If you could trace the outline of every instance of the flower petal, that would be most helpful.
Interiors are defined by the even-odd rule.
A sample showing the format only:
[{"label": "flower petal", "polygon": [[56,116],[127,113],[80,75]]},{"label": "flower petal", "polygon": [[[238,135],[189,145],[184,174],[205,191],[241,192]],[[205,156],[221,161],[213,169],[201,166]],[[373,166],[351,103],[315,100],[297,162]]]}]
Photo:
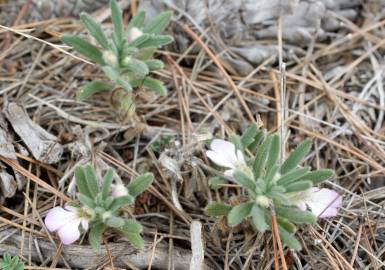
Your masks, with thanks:
[{"label": "flower petal", "polygon": [[87,231],[89,227],[89,225],[88,220],[84,219],[81,219],[81,224],[84,231]]},{"label": "flower petal", "polygon": [[233,168],[234,166],[234,164],[223,155],[213,151],[209,150],[210,151],[206,151],[206,154],[209,159],[213,162],[220,166],[229,168]]},{"label": "flower petal", "polygon": [[66,210],[61,207],[53,207],[48,213],[45,219],[45,224],[48,230],[52,232],[57,230],[68,223],[69,221],[75,217],[75,213]]},{"label": "flower petal", "polygon": [[233,178],[233,175],[235,171],[234,169],[229,169],[231,170],[226,170],[224,173],[224,175],[228,177]]},{"label": "flower petal", "polygon": [[239,163],[246,164],[243,153],[238,148],[237,153],[237,159]]},{"label": "flower petal", "polygon": [[211,144],[210,146],[211,150],[222,156],[227,159],[227,160],[233,164],[237,162],[236,150],[235,145],[230,142],[224,140],[218,139],[214,139]]},{"label": "flower petal", "polygon": [[296,206],[303,211],[306,211],[307,209],[306,203],[304,202],[298,202],[297,201]]},{"label": "flower petal", "polygon": [[338,211],[342,204],[342,197],[338,193],[333,190],[324,188],[321,189],[317,188],[310,188],[308,191],[308,197],[306,203],[309,207],[313,213],[315,215],[322,218],[333,217],[337,215]]},{"label": "flower petal", "polygon": [[66,226],[62,226],[58,231],[58,234],[61,240],[64,245],[69,245],[79,239],[80,235],[79,227],[80,221],[79,219],[74,219],[67,223]]}]

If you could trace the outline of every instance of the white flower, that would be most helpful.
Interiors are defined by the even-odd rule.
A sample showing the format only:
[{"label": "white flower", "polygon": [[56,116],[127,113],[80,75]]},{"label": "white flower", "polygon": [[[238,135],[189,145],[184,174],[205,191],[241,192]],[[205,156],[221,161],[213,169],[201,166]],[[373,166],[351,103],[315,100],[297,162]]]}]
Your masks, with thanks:
[{"label": "white flower", "polygon": [[80,233],[79,226],[81,225],[83,230],[87,232],[89,224],[88,226],[89,219],[85,217],[87,216],[82,209],[77,208],[69,206],[65,206],[65,209],[61,207],[55,207],[50,210],[47,215],[45,219],[45,224],[48,230],[51,232],[57,231],[60,238],[63,244],[67,245],[71,244],[80,238]]},{"label": "white flower", "polygon": [[324,188],[320,189],[316,187],[312,187],[305,191],[295,194],[292,198],[292,202],[298,207],[302,210],[306,211],[308,207],[312,213],[316,216],[321,218],[325,218],[337,216],[338,210],[342,205],[342,197],[336,191],[329,189]]},{"label": "white flower", "polygon": [[143,34],[141,30],[136,27],[132,27],[128,32],[128,38],[127,38],[129,43],[133,41],[139,37]]},{"label": "white flower", "polygon": [[209,159],[218,165],[229,169],[225,171],[225,176],[232,177],[234,172],[238,169],[243,171],[251,170],[247,166],[242,152],[236,149],[235,145],[227,141],[219,139],[214,139],[210,146],[211,150],[207,151],[206,154]]},{"label": "white flower", "polygon": [[128,195],[128,191],[126,187],[122,184],[114,184],[113,186],[112,184],[111,191],[111,195],[116,198],[116,197],[120,197],[123,196]]}]

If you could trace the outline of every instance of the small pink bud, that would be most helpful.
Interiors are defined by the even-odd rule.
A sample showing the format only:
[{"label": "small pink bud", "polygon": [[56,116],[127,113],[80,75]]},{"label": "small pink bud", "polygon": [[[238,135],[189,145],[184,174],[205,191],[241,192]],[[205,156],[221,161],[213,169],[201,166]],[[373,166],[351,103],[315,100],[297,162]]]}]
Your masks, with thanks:
[{"label": "small pink bud", "polygon": [[135,27],[132,27],[128,32],[128,41],[129,43],[133,41],[139,37],[143,34],[141,30]]},{"label": "small pink bud", "polygon": [[116,197],[120,197],[123,196],[128,195],[128,191],[126,187],[122,184],[114,184],[116,185],[112,185],[112,188],[111,195],[116,198]]}]

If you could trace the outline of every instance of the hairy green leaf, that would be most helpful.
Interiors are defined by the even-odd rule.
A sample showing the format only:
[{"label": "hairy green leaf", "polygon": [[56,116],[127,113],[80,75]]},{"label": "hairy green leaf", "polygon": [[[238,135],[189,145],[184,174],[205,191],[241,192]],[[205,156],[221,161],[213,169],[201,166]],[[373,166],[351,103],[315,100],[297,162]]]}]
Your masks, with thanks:
[{"label": "hairy green leaf", "polygon": [[277,163],[279,155],[280,155],[280,137],[276,134],[275,133],[272,137],[269,150],[268,153],[268,157],[266,165],[266,167],[268,171]]},{"label": "hairy green leaf", "polygon": [[256,187],[254,180],[241,171],[237,170],[233,175],[235,181],[243,187],[248,189],[249,191],[254,192]]},{"label": "hairy green leaf", "polygon": [[145,12],[143,11],[139,11],[130,21],[128,25],[128,29],[130,29],[134,27],[138,28],[142,28],[144,24],[145,14]]},{"label": "hairy green leaf", "polygon": [[124,235],[127,239],[134,247],[138,249],[142,249],[144,246],[144,241],[140,234],[134,233],[127,233],[123,232]]},{"label": "hairy green leaf", "polygon": [[241,143],[242,141],[243,148],[246,148],[254,142],[256,134],[257,134],[258,128],[257,124],[256,123],[252,123],[245,131],[242,136],[241,139]]},{"label": "hairy green leaf", "polygon": [[124,226],[125,224],[125,220],[122,218],[114,216],[113,216],[109,218],[108,218],[106,223],[107,225],[108,226],[114,228],[118,228],[118,229]]},{"label": "hairy green leaf", "polygon": [[270,149],[270,146],[272,138],[270,135],[261,145],[257,151],[253,167],[254,172],[254,176],[255,178],[259,178],[262,174],[263,170],[264,170],[267,158],[269,147]]},{"label": "hairy green leaf", "polygon": [[298,251],[300,251],[302,247],[298,240],[290,233],[281,226],[278,226],[280,237],[283,243],[291,249]]},{"label": "hairy green leaf", "polygon": [[94,94],[99,92],[111,90],[112,89],[112,85],[101,81],[93,81],[79,88],[79,90],[77,94],[77,100],[82,101],[86,100],[87,99]]},{"label": "hairy green leaf", "polygon": [[167,12],[163,12],[157,16],[149,23],[144,27],[143,31],[146,33],[154,34],[158,34],[164,30],[169,23],[172,15],[172,12],[168,11]]},{"label": "hairy green leaf", "polygon": [[102,69],[103,71],[109,79],[123,87],[125,90],[130,91],[132,90],[132,88],[129,82],[128,82],[120,75],[118,71],[117,71],[113,68],[109,66],[103,66]]},{"label": "hairy green leaf", "polygon": [[251,217],[251,221],[253,225],[258,231],[262,233],[266,231],[269,227],[269,226],[266,222],[265,217],[265,213],[263,209],[261,208],[256,204],[254,204],[252,208],[250,213]]},{"label": "hairy green leaf", "polygon": [[144,60],[142,61],[148,60],[153,56],[156,50],[157,49],[153,47],[150,47],[142,49],[135,54],[135,58],[139,59],[140,60]]},{"label": "hairy green leaf", "polygon": [[80,193],[87,196],[91,198],[92,196],[92,195],[88,187],[87,182],[85,175],[84,168],[80,166],[79,166],[75,168],[75,178],[77,187]]},{"label": "hairy green leaf", "polygon": [[116,1],[117,0],[111,0],[110,4],[111,12],[111,17],[114,27],[114,33],[116,38],[116,42],[119,48],[121,47],[123,35],[123,29],[122,12],[119,6]]},{"label": "hairy green leaf", "polygon": [[84,205],[92,209],[96,206],[96,205],[93,199],[81,193],[78,193],[77,195],[80,202]]},{"label": "hairy green leaf", "polygon": [[307,189],[311,187],[312,187],[312,182],[310,181],[305,180],[301,180],[288,185],[285,188],[287,193],[294,192],[302,191]]},{"label": "hairy green leaf", "polygon": [[147,65],[149,70],[152,71],[162,69],[164,68],[164,63],[160,60],[155,59],[153,60],[149,60],[145,61],[146,65]]},{"label": "hairy green leaf", "polygon": [[126,196],[122,196],[115,198],[114,199],[111,204],[109,208],[109,211],[114,212],[118,210],[120,208],[125,205],[132,204],[134,201],[134,197],[133,197],[130,195],[124,195]]},{"label": "hairy green leaf", "polygon": [[299,145],[297,147],[293,152],[291,152],[289,156],[282,165],[281,168],[281,174],[285,174],[297,167],[300,162],[306,155],[310,150],[312,143],[311,139],[307,139]]},{"label": "hairy green leaf", "polygon": [[249,202],[245,203],[243,203],[236,206],[232,208],[227,217],[228,222],[229,226],[233,226],[232,227],[236,226],[242,222],[242,220],[248,216],[249,216],[251,210],[254,204],[255,203]]},{"label": "hairy green leaf", "polygon": [[102,199],[105,200],[107,198],[111,185],[113,178],[113,171],[110,167],[106,173],[103,179],[102,188],[101,195],[102,193]]},{"label": "hairy green leaf", "polygon": [[[136,47],[141,48],[139,49],[147,48],[151,48],[156,47],[154,48],[159,48],[164,45],[171,43],[173,41],[173,37],[169,35],[149,35],[147,39],[142,42],[138,43]],[[137,40],[133,41],[134,42]]]},{"label": "hairy green leaf", "polygon": [[[135,54],[139,52],[139,50],[135,47],[131,46],[131,44],[124,44],[122,48],[122,54],[125,56],[131,57],[130,56]],[[136,57],[136,58],[140,59],[137,57]],[[142,60],[141,58],[140,60]]]},{"label": "hairy green leaf", "polygon": [[276,215],[287,219],[292,222],[300,224],[303,223],[314,223],[316,220],[316,216],[312,214],[313,213],[307,211],[303,211],[297,208],[293,207],[288,207],[282,206],[280,207],[276,207]]},{"label": "hairy green leaf", "polygon": [[204,213],[209,216],[216,216],[214,217],[222,216],[226,216],[230,212],[232,207],[229,205],[219,202],[213,202],[206,206],[204,210]]},{"label": "hairy green leaf", "polygon": [[138,196],[139,194],[143,192],[152,184],[154,177],[152,173],[146,173],[136,177],[128,184],[127,188],[130,195],[134,197]]},{"label": "hairy green leaf", "polygon": [[151,35],[143,33],[145,34],[143,34],[128,44],[133,47],[139,48],[140,45],[147,41],[150,37],[150,36]]},{"label": "hairy green leaf", "polygon": [[85,176],[87,183],[88,188],[92,196],[91,197],[93,200],[99,192],[99,187],[97,178],[95,174],[94,168],[90,165],[88,165],[90,164],[86,165],[84,170]]},{"label": "hairy green leaf", "polygon": [[279,167],[279,165],[278,164],[274,164],[274,165],[270,167],[266,174],[266,175],[265,179],[266,183],[270,183],[275,177],[277,174]]},{"label": "hairy green leaf", "polygon": [[135,59],[131,59],[133,60],[127,61],[124,64],[124,72],[131,72],[135,73],[137,78],[143,79],[150,71],[146,63],[140,60]]},{"label": "hairy green leaf", "polygon": [[134,219],[129,219],[125,220],[124,226],[120,229],[122,230],[129,233],[136,233],[138,234],[142,232],[143,228],[141,224],[137,221]]},{"label": "hairy green leaf", "polygon": [[79,37],[72,35],[62,35],[61,38],[62,42],[70,46],[75,50],[81,54],[85,56],[99,64],[103,66],[104,62],[101,51],[96,47],[95,46]]},{"label": "hairy green leaf", "polygon": [[278,224],[282,227],[287,231],[290,233],[295,233],[297,229],[297,227],[287,219],[283,217],[279,216],[277,216],[277,220]]},{"label": "hairy green leaf", "polygon": [[310,171],[310,167],[306,167],[304,168],[297,168],[283,175],[278,179],[277,184],[278,185],[286,186],[294,182],[299,179]]},{"label": "hairy green leaf", "polygon": [[97,250],[100,246],[101,238],[103,233],[106,228],[106,225],[102,223],[98,223],[91,226],[89,234],[89,242],[93,249]]},{"label": "hairy green leaf", "polygon": [[148,89],[156,93],[161,96],[166,96],[167,94],[167,90],[166,88],[161,81],[155,79],[149,78],[147,78],[143,80],[143,85]]},{"label": "hairy green leaf", "polygon": [[328,179],[333,176],[334,172],[333,170],[327,169],[321,169],[319,170],[310,172],[300,178],[304,180],[309,180],[313,182],[313,185],[315,185],[324,181]]},{"label": "hairy green leaf", "polygon": [[88,14],[84,12],[82,12],[80,16],[81,19],[88,31],[90,35],[92,35],[99,44],[105,49],[109,49],[109,46],[108,41],[103,31],[102,30],[100,25],[94,21],[92,17]]},{"label": "hairy green leaf", "polygon": [[285,190],[286,189],[280,186],[273,186],[271,190],[269,192],[269,197],[270,197],[274,200],[274,204],[277,206],[278,205],[290,204],[290,202],[286,195],[284,194]]},{"label": "hairy green leaf", "polygon": [[253,150],[265,140],[266,134],[266,130],[262,129],[263,130],[259,130],[255,136],[254,140],[255,141],[251,143],[248,148],[252,150]]},{"label": "hairy green leaf", "polygon": [[126,220],[125,224],[122,228],[118,228],[128,240],[134,247],[139,249],[143,248],[144,244],[144,242],[141,236],[140,237],[140,233],[142,230],[142,226],[137,221],[130,219],[132,220]]}]

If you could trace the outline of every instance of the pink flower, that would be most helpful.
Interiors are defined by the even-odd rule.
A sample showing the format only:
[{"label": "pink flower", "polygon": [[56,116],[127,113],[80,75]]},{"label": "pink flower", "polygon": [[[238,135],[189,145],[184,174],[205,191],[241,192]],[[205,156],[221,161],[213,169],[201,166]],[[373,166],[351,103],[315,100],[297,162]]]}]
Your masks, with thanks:
[{"label": "pink flower", "polygon": [[294,203],[302,210],[309,208],[312,213],[318,217],[323,218],[333,217],[337,215],[339,209],[342,205],[342,196],[337,193],[336,191],[329,189],[324,188],[320,189],[316,187],[312,187],[305,191],[301,192],[297,195],[295,195],[296,198]]},{"label": "pink flower", "polygon": [[207,151],[206,154],[209,159],[218,165],[229,169],[224,172],[226,176],[232,177],[232,176],[236,169],[242,170],[249,169],[246,164],[243,154],[240,150],[236,150],[235,145],[227,141],[219,139],[214,139],[210,146],[211,150]]},{"label": "pink flower", "polygon": [[81,225],[83,230],[86,231],[88,230],[88,223],[89,219],[84,215],[83,211],[84,210],[69,206],[65,206],[65,209],[61,207],[55,207],[50,210],[47,215],[45,219],[45,224],[48,230],[51,232],[57,231],[60,238],[63,244],[67,245],[71,244],[80,238],[80,233],[79,226]]},{"label": "pink flower", "polygon": [[123,196],[128,195],[128,191],[126,187],[122,184],[114,184],[116,185],[112,185],[111,191],[111,195],[116,198],[116,197],[120,197]]},{"label": "pink flower", "polygon": [[141,30],[136,27],[132,27],[128,32],[128,38],[127,38],[129,43],[133,41],[139,37],[143,34]]}]

